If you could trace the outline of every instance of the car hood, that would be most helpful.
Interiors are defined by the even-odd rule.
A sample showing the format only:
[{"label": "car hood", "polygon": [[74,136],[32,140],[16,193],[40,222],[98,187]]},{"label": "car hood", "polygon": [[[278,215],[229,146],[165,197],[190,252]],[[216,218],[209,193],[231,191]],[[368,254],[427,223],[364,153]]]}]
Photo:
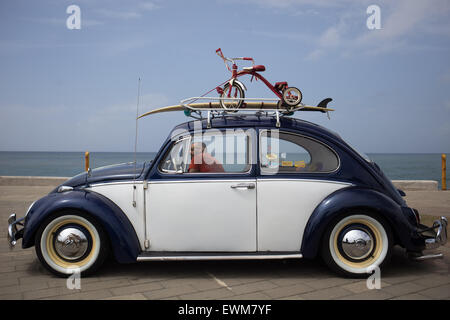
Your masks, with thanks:
[{"label": "car hood", "polygon": [[99,183],[109,181],[139,179],[143,172],[146,164],[145,162],[136,164],[133,162],[128,163],[124,163],[120,164],[101,167],[91,170],[91,173],[84,172],[77,175],[68,180],[56,188],[56,191],[60,186],[64,186],[77,187],[83,185],[94,183]]}]

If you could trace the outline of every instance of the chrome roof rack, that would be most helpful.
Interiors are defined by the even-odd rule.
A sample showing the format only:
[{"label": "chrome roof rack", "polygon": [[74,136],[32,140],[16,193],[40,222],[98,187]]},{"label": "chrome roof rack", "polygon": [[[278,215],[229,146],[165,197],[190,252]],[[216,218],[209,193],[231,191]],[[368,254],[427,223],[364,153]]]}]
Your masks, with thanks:
[{"label": "chrome roof rack", "polygon": [[[297,111],[315,111],[326,112],[329,119],[329,111],[334,111],[333,109],[329,109],[325,106],[333,99],[328,98],[321,101],[317,107],[305,105],[301,103],[297,106],[290,110],[284,108],[280,108],[281,103],[279,99],[256,98],[231,98],[209,97],[191,97],[180,101],[180,106],[185,107],[184,114],[198,120],[207,119],[207,128],[211,128],[211,120],[218,117],[253,115],[259,116],[263,115],[268,116],[274,116],[276,119],[276,126],[281,127],[280,117],[293,115]],[[224,100],[230,100],[234,101],[239,100],[244,100],[243,104],[240,108],[234,109],[224,109],[219,102]],[[205,100],[209,102],[197,103],[193,103],[200,100]],[[203,116],[203,112],[207,113],[206,117]]]}]

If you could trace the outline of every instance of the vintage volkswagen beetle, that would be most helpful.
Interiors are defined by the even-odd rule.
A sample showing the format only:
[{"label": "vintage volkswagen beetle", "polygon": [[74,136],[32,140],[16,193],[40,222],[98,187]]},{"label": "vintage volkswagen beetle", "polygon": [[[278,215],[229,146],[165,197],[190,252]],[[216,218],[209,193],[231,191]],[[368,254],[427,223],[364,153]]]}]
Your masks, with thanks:
[{"label": "vintage volkswagen beetle", "polygon": [[[421,225],[418,211],[408,207],[402,197],[402,191],[396,189],[376,164],[367,160],[341,139],[339,135],[313,123],[289,117],[282,117],[280,128],[275,117],[250,115],[212,119],[211,122],[193,121],[176,126],[152,162],[140,164],[131,163],[99,168],[77,175],[31,205],[24,218],[16,220],[15,213],[9,217],[9,241],[12,246],[22,237],[22,248],[35,246],[37,255],[44,266],[57,275],[71,274],[77,267],[84,274],[91,273],[99,267],[110,252],[119,263],[156,260],[261,259],[311,258],[321,255],[329,267],[342,274],[356,277],[366,275],[371,268],[385,264],[388,260],[394,245],[400,245],[417,260],[437,256],[421,254],[423,250],[438,247],[446,242],[446,218],[440,218],[431,228]],[[191,147],[195,141],[204,143],[205,151],[212,153],[210,146],[214,143],[214,162],[221,158],[224,170],[191,172]]]}]

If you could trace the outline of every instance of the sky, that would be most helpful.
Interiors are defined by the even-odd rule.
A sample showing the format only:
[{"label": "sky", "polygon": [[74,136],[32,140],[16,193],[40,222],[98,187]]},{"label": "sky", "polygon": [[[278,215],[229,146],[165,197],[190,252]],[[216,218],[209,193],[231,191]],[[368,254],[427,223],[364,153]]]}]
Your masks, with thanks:
[{"label": "sky", "polygon": [[[0,0],[0,151],[102,151],[133,152],[134,148],[138,82],[141,77],[139,114],[155,108],[179,103],[182,99],[203,94],[228,79],[229,73],[215,51],[219,46],[226,56],[249,56],[266,66],[265,77],[272,83],[284,81],[302,90],[304,104],[315,105],[327,96],[334,99],[329,106],[335,108],[330,120],[322,113],[296,113],[297,117],[320,124],[340,134],[348,142],[365,153],[450,153],[450,1],[446,0],[221,0],[200,1],[88,0]],[[156,152],[174,126],[189,119],[180,112],[159,114],[141,119],[138,124],[138,152]],[[247,87],[246,97],[276,97],[260,82],[253,82],[243,79]],[[65,11],[71,4],[80,7],[80,29],[69,29],[66,23],[72,12]],[[380,7],[380,29],[369,29],[366,21],[374,16],[366,10],[371,4]]]}]

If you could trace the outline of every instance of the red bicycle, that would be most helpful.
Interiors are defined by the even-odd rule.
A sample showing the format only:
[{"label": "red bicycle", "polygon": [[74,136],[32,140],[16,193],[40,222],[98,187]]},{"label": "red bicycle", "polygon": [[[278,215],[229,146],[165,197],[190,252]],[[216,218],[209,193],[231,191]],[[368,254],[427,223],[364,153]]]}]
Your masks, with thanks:
[{"label": "red bicycle", "polygon": [[[215,89],[220,96],[220,103],[222,107],[227,110],[236,110],[243,105],[245,96],[244,92],[245,88],[244,84],[240,82],[237,78],[246,75],[251,75],[251,81],[255,78],[261,80],[280,100],[283,107],[290,111],[302,102],[302,93],[297,87],[289,87],[287,82],[278,82],[273,85],[266,80],[263,76],[258,73],[265,71],[265,65],[255,65],[254,59],[249,57],[228,58],[223,55],[221,48],[220,48],[215,51],[223,60],[228,70],[232,73],[232,77],[225,83],[223,88],[219,86]],[[235,61],[237,60],[252,61],[252,66],[243,68],[239,72]],[[230,68],[229,62],[232,64]]]}]

